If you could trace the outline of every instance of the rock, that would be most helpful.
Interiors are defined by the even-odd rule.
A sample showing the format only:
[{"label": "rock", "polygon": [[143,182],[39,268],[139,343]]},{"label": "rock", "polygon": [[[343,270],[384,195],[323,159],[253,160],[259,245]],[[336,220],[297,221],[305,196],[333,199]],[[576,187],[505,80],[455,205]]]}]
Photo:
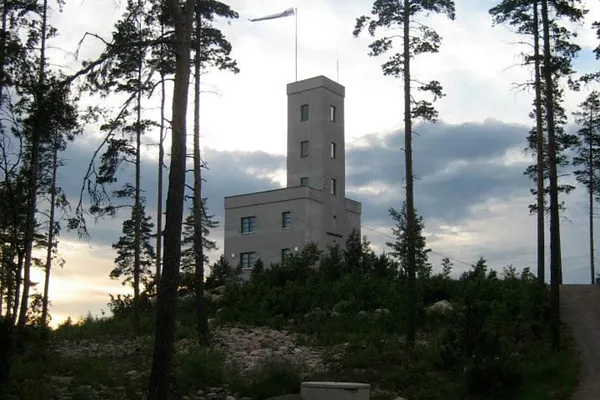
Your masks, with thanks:
[{"label": "rock", "polygon": [[228,364],[239,368],[244,374],[248,374],[266,362],[272,360],[279,361],[299,367],[301,371],[307,369],[319,371],[325,368],[323,357],[320,350],[305,346],[295,346],[296,336],[283,330],[276,330],[265,327],[242,328],[221,326],[213,332],[214,345],[215,349],[222,352]]},{"label": "rock", "polygon": [[136,370],[130,370],[124,375],[129,379],[136,379],[140,377],[140,373]]},{"label": "rock", "polygon": [[237,400],[232,396],[229,395],[225,397],[225,400]]},{"label": "rock", "polygon": [[386,308],[379,308],[374,311],[375,315],[380,316],[386,315],[390,314],[390,310]]},{"label": "rock", "polygon": [[336,311],[332,311],[330,314],[331,317],[340,317],[341,315],[342,314]]},{"label": "rock", "polygon": [[335,312],[342,313],[347,312],[349,307],[351,303],[349,301],[343,300],[334,305],[332,309]]},{"label": "rock", "polygon": [[367,311],[363,310],[362,310],[358,312],[357,316],[360,317],[368,317],[368,315],[369,315]]},{"label": "rock", "polygon": [[440,312],[442,313],[453,310],[453,306],[452,305],[449,301],[445,300],[441,300],[428,307],[428,311],[429,310],[436,312]]},{"label": "rock", "polygon": [[226,290],[226,286],[224,285],[217,287],[211,290],[211,293],[216,294],[222,295],[224,294]]},{"label": "rock", "polygon": [[63,386],[68,386],[72,382],[73,378],[74,377],[66,376],[48,376],[48,380],[52,383]]}]

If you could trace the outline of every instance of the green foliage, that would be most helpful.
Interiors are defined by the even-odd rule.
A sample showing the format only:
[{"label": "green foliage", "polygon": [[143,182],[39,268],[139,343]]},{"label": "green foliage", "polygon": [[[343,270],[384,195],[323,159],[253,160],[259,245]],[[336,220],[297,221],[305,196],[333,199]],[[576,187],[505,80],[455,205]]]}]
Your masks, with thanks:
[{"label": "green foliage", "polygon": [[[438,113],[433,106],[433,102],[444,96],[440,82],[433,80],[425,83],[405,75],[410,69],[410,60],[421,54],[432,53],[437,53],[441,45],[441,36],[434,30],[423,23],[420,15],[433,13],[445,15],[452,20],[455,18],[455,4],[453,0],[415,0],[411,1],[383,0],[374,0],[371,12],[372,17],[364,15],[356,19],[355,28],[353,34],[357,36],[366,29],[371,37],[375,37],[378,30],[384,32],[369,45],[369,55],[375,57],[388,53],[393,49],[396,39],[402,38],[404,43],[408,43],[407,47],[402,46],[402,51],[392,54],[382,66],[383,74],[399,78],[407,79],[417,83],[416,89],[421,92],[429,92],[433,101],[417,100],[408,93],[404,93],[410,103],[410,113],[404,117],[415,120],[420,118],[427,121],[436,121]],[[396,33],[396,29],[403,29],[404,33],[400,35]]]},{"label": "green foliage", "polygon": [[579,110],[574,113],[575,121],[580,127],[578,133],[581,138],[581,144],[577,150],[577,154],[573,159],[573,166],[584,167],[573,172],[578,182],[585,186],[589,193],[590,191],[596,200],[600,197],[600,177],[597,172],[600,168],[600,93],[597,91],[592,91],[588,96],[584,102],[579,105]]},{"label": "green foliage", "polygon": [[[567,117],[563,104],[564,100],[564,89],[561,80],[566,80],[576,89],[571,77],[575,72],[572,67],[572,62],[581,48],[573,41],[577,34],[557,21],[561,19],[569,19],[573,22],[581,21],[586,11],[580,8],[580,1],[559,1],[549,3],[558,19],[550,21],[552,54],[550,58],[550,65],[545,65],[539,49],[539,54],[529,53],[523,54],[524,65],[531,66],[537,60],[540,65],[540,74],[546,69],[551,69],[553,80],[554,114],[556,127],[557,159],[557,167],[565,168],[570,165],[570,150],[578,145],[577,137],[567,132],[565,128]],[[524,36],[533,43],[536,38],[541,42],[542,38],[541,29],[539,18],[534,18],[534,10],[539,13],[540,2],[527,0],[503,0],[489,10],[495,24],[507,24],[516,28],[517,33]],[[533,82],[523,83],[525,87],[539,84],[541,94],[540,105],[542,115],[546,115],[546,85],[545,81]],[[527,151],[536,153],[537,139],[537,125],[530,132],[527,139]],[[537,184],[537,163],[527,167],[524,173]],[[544,180],[549,179],[549,154],[545,148],[543,156],[544,160],[543,168]],[[563,183],[558,186],[559,193],[569,194],[575,187],[568,183]],[[547,147],[547,127],[544,118],[539,128],[544,136],[544,148]],[[531,213],[537,213],[538,204],[532,204],[528,207]],[[536,118],[537,101],[534,101],[534,111],[530,114],[530,118]],[[547,198],[549,192],[549,187],[544,187],[544,194]],[[537,189],[532,189],[531,193],[537,197]],[[545,205],[545,213],[549,210]]]},{"label": "green foliage", "polygon": [[200,384],[206,387],[213,387],[223,385],[227,380],[226,371],[225,360],[222,354],[217,351],[203,348],[195,347],[178,358],[177,363],[177,380],[180,391],[187,393],[194,389]]},{"label": "green foliage", "polygon": [[[114,269],[110,272],[111,279],[118,279],[123,278],[123,285],[130,283],[133,285],[134,273],[134,260],[135,246],[134,246],[136,209],[135,205],[132,209],[131,218],[123,222],[122,235],[117,242],[112,245],[113,249],[117,250],[117,256],[114,261],[116,265]],[[151,243],[153,236],[153,229],[154,225],[151,221],[151,217],[145,214],[145,208],[142,202],[140,206],[141,229],[140,233],[140,282],[146,287],[152,278],[152,273],[150,269],[153,265],[155,256],[154,249]]]},{"label": "green foliage", "polygon": [[[229,285],[237,283],[239,281],[239,277],[241,273],[241,269],[232,267],[222,254],[217,261],[211,266],[211,274],[207,277],[205,287],[210,289],[225,285]],[[258,260],[252,272],[256,273],[260,273],[262,270]]]},{"label": "green foliage", "polygon": [[302,380],[299,369],[288,362],[272,359],[259,366],[259,368],[246,377],[234,379],[230,386],[232,390],[242,396],[246,396],[255,399],[264,399],[281,395],[299,393]]},{"label": "green foliage", "polygon": [[[407,228],[407,213],[406,202],[404,202],[401,212],[399,212],[392,208],[388,209],[394,223],[392,230],[393,235],[396,237],[396,241],[385,244],[393,250],[389,253],[399,261],[402,274],[406,275],[408,270],[408,251]],[[423,278],[430,276],[432,268],[428,261],[428,254],[431,250],[426,247],[426,240],[423,234],[424,226],[423,218],[415,209],[415,225],[413,235],[415,250],[416,272],[418,277]]]},{"label": "green foliage", "polygon": [[[196,261],[195,262],[194,239],[194,207],[190,207],[192,212],[187,217],[183,226],[182,241],[181,269],[180,278],[180,287],[186,292],[192,292],[194,289],[194,277]],[[209,239],[210,230],[218,227],[218,222],[214,219],[214,215],[207,214],[206,209],[206,197],[202,201],[201,229],[202,227],[202,243],[204,263],[208,263],[208,257],[207,252],[212,251],[217,249],[217,243],[213,240]]]}]

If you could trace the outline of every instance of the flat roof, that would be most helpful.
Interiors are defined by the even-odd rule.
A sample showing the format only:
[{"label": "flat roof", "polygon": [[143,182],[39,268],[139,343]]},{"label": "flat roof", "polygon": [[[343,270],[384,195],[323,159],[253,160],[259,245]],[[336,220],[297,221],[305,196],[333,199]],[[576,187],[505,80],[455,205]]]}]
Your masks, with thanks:
[{"label": "flat roof", "polygon": [[337,94],[342,97],[345,97],[345,87],[338,83],[322,75],[318,76],[291,83],[287,84],[287,95],[289,95],[306,91],[319,88],[325,88]]},{"label": "flat roof", "polygon": [[[294,187],[289,187],[274,189],[267,190],[263,191],[253,192],[241,194],[226,196],[224,196],[224,199],[228,199],[233,198],[260,194],[280,191],[302,187],[307,187],[310,189],[320,191],[322,190],[309,186],[292,186]],[[345,200],[356,203],[357,204],[361,204],[361,202],[351,199],[347,197],[344,197]]]}]

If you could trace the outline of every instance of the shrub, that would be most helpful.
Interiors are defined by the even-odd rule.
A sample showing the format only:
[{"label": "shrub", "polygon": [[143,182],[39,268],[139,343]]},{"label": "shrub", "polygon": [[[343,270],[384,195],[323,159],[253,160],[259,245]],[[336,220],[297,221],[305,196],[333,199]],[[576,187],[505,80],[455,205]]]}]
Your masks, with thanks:
[{"label": "shrub", "polygon": [[247,377],[238,376],[231,384],[230,388],[241,396],[246,396],[258,400],[281,395],[299,393],[302,380],[299,368],[286,361],[274,359],[270,359],[261,365]]},{"label": "shrub", "polygon": [[222,385],[226,380],[226,371],[224,357],[220,352],[214,350],[195,347],[185,354],[181,355],[178,361],[177,376],[177,381],[181,392],[186,393],[194,389],[198,389],[199,383],[205,387],[209,387]]}]

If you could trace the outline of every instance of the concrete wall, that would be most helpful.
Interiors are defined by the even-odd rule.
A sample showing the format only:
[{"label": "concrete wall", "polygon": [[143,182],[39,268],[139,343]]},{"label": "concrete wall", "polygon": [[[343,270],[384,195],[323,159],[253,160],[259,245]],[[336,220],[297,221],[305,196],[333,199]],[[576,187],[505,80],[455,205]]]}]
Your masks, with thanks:
[{"label": "concrete wall", "polygon": [[[320,192],[312,188],[296,187],[229,197],[225,198],[225,238],[224,255],[232,265],[238,265],[240,261],[240,253],[254,251],[266,266],[281,262],[281,250],[285,248],[295,249],[302,249],[306,242],[319,241],[321,230],[319,221],[322,207],[320,199]],[[256,216],[256,229],[254,233],[241,234],[241,217]],[[291,228],[282,228],[282,214],[285,210],[291,212]]]},{"label": "concrete wall", "polygon": [[[225,198],[225,236],[224,255],[233,266],[240,263],[240,253],[254,251],[266,266],[281,262],[281,249],[302,249],[308,242],[316,242],[324,251],[328,246],[339,245],[344,248],[346,239],[353,229],[360,229],[361,203],[345,198],[345,170],[344,105],[345,87],[323,76],[319,76],[287,85],[288,103],[287,188],[228,197]],[[256,216],[256,232],[248,234],[240,234],[241,217]],[[292,211],[292,226],[288,229],[282,229],[282,215],[284,211]],[[301,121],[301,107],[304,103],[309,105],[309,116],[307,121]],[[308,157],[301,157],[301,145],[302,141],[308,141]],[[336,143],[336,157],[331,159],[330,142]],[[309,177],[309,187],[300,187],[301,177]],[[330,119],[330,106],[336,106],[335,122]],[[331,194],[331,177],[336,179],[336,194]]]},{"label": "concrete wall", "polygon": [[[305,176],[309,177],[309,186],[330,192],[331,187],[330,179],[334,177],[337,181],[337,191],[343,198],[345,194],[345,152],[344,129],[344,100],[345,90],[343,86],[323,76],[287,84],[288,104],[288,133],[287,156],[287,187],[292,187],[300,185],[300,178]],[[304,103],[309,105],[309,121],[301,121],[301,107]],[[307,158],[301,158],[301,141],[309,141],[309,153]],[[336,143],[336,159],[330,159],[330,142]],[[330,108],[333,104],[336,108],[336,122],[330,121]]]}]

